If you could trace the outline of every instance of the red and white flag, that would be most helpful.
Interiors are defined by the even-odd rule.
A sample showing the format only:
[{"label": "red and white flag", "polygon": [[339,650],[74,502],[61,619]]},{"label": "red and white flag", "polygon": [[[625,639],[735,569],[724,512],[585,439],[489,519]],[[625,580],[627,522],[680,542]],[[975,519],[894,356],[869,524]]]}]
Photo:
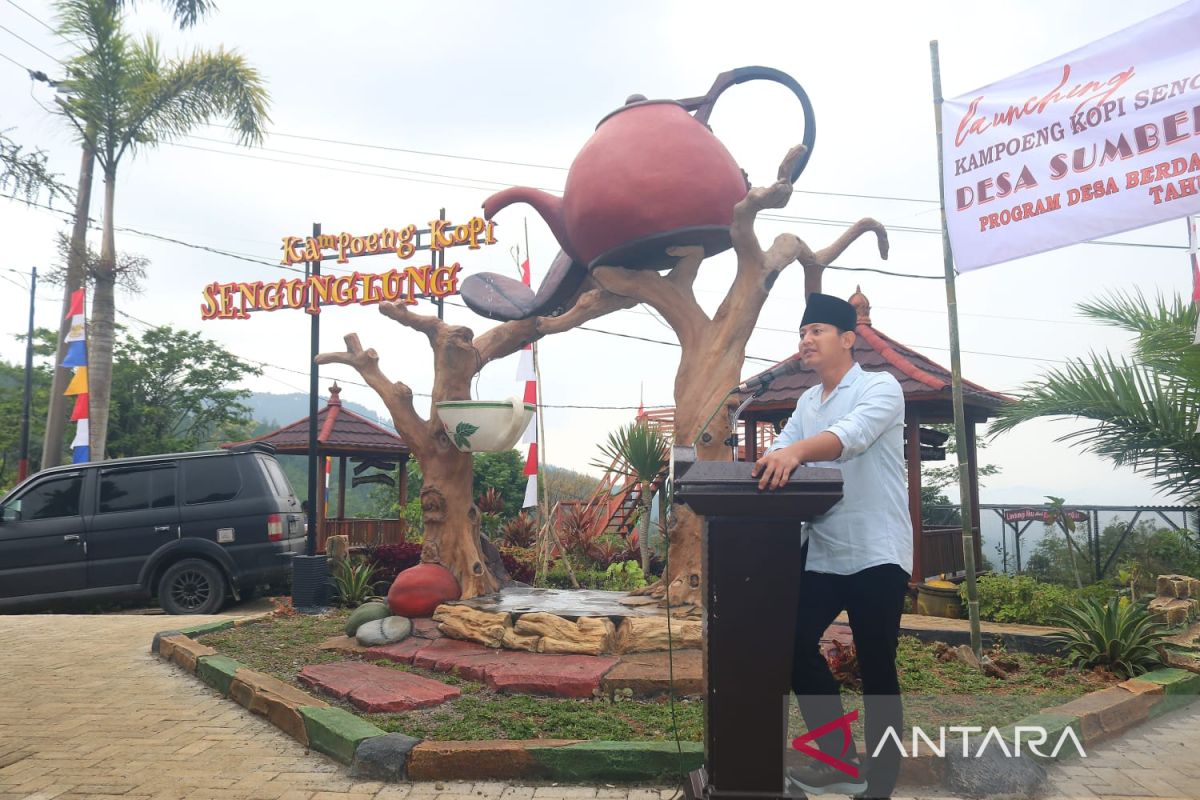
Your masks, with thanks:
[{"label": "red and white flag", "polygon": [[[538,453],[537,430],[537,385],[533,354],[533,346],[530,342],[521,350],[516,379],[524,382],[524,402],[534,404],[535,411],[520,441],[529,445],[524,473],[528,479],[522,508],[536,507],[538,503]],[[527,257],[521,265],[522,283],[531,287],[530,263]]]}]

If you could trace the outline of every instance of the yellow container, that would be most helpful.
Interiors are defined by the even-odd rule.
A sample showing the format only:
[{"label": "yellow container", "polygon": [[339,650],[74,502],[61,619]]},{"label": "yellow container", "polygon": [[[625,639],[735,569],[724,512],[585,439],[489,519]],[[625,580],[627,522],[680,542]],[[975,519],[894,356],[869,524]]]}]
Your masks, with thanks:
[{"label": "yellow container", "polygon": [[916,613],[925,615],[956,619],[964,618],[962,602],[958,594],[957,586],[948,580],[935,579],[926,582],[917,586]]}]

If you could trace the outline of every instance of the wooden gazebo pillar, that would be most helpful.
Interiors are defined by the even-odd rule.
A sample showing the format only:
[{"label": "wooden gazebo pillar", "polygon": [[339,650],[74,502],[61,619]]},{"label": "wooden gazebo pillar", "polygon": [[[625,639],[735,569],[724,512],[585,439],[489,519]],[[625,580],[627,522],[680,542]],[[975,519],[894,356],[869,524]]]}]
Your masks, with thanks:
[{"label": "wooden gazebo pillar", "polygon": [[905,450],[908,478],[909,507],[913,533],[913,571],[910,578],[910,584],[914,585],[922,583],[924,577],[922,559],[923,523],[921,509],[921,491],[922,485],[920,443],[920,414],[913,408],[907,408],[906,412],[905,425]]},{"label": "wooden gazebo pillar", "polygon": [[341,520],[345,519],[346,470],[347,459],[344,455],[339,457],[339,463],[338,508],[337,519]]},{"label": "wooden gazebo pillar", "polygon": [[398,473],[397,480],[399,505],[401,509],[408,503],[408,488],[407,467],[409,459],[409,455],[405,454],[400,456],[397,469]]}]

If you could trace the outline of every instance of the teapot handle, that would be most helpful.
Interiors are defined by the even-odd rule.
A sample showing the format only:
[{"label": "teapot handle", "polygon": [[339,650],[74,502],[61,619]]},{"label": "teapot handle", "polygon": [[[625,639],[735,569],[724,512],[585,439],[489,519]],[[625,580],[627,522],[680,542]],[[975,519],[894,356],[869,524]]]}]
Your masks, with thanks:
[{"label": "teapot handle", "polygon": [[791,175],[791,181],[794,182],[804,170],[812,153],[815,140],[815,119],[811,102],[801,85],[789,75],[777,69],[759,66],[751,66],[734,69],[718,75],[713,85],[705,95],[678,101],[687,111],[695,111],[694,118],[702,123],[707,124],[711,112],[719,96],[731,86],[753,80],[769,80],[783,85],[790,89],[800,101],[805,119],[804,137],[802,144],[808,149],[796,162]]}]

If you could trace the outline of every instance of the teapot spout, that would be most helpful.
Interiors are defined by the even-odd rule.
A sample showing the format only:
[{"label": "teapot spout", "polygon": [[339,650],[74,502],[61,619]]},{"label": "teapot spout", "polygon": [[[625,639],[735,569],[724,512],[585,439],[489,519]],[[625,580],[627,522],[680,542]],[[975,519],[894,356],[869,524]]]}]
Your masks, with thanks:
[{"label": "teapot spout", "polygon": [[483,208],[485,218],[491,220],[498,211],[515,203],[525,203],[533,207],[545,221],[563,250],[574,257],[574,251],[569,238],[563,214],[563,202],[561,198],[539,190],[527,187],[513,187],[494,194],[485,200]]}]

